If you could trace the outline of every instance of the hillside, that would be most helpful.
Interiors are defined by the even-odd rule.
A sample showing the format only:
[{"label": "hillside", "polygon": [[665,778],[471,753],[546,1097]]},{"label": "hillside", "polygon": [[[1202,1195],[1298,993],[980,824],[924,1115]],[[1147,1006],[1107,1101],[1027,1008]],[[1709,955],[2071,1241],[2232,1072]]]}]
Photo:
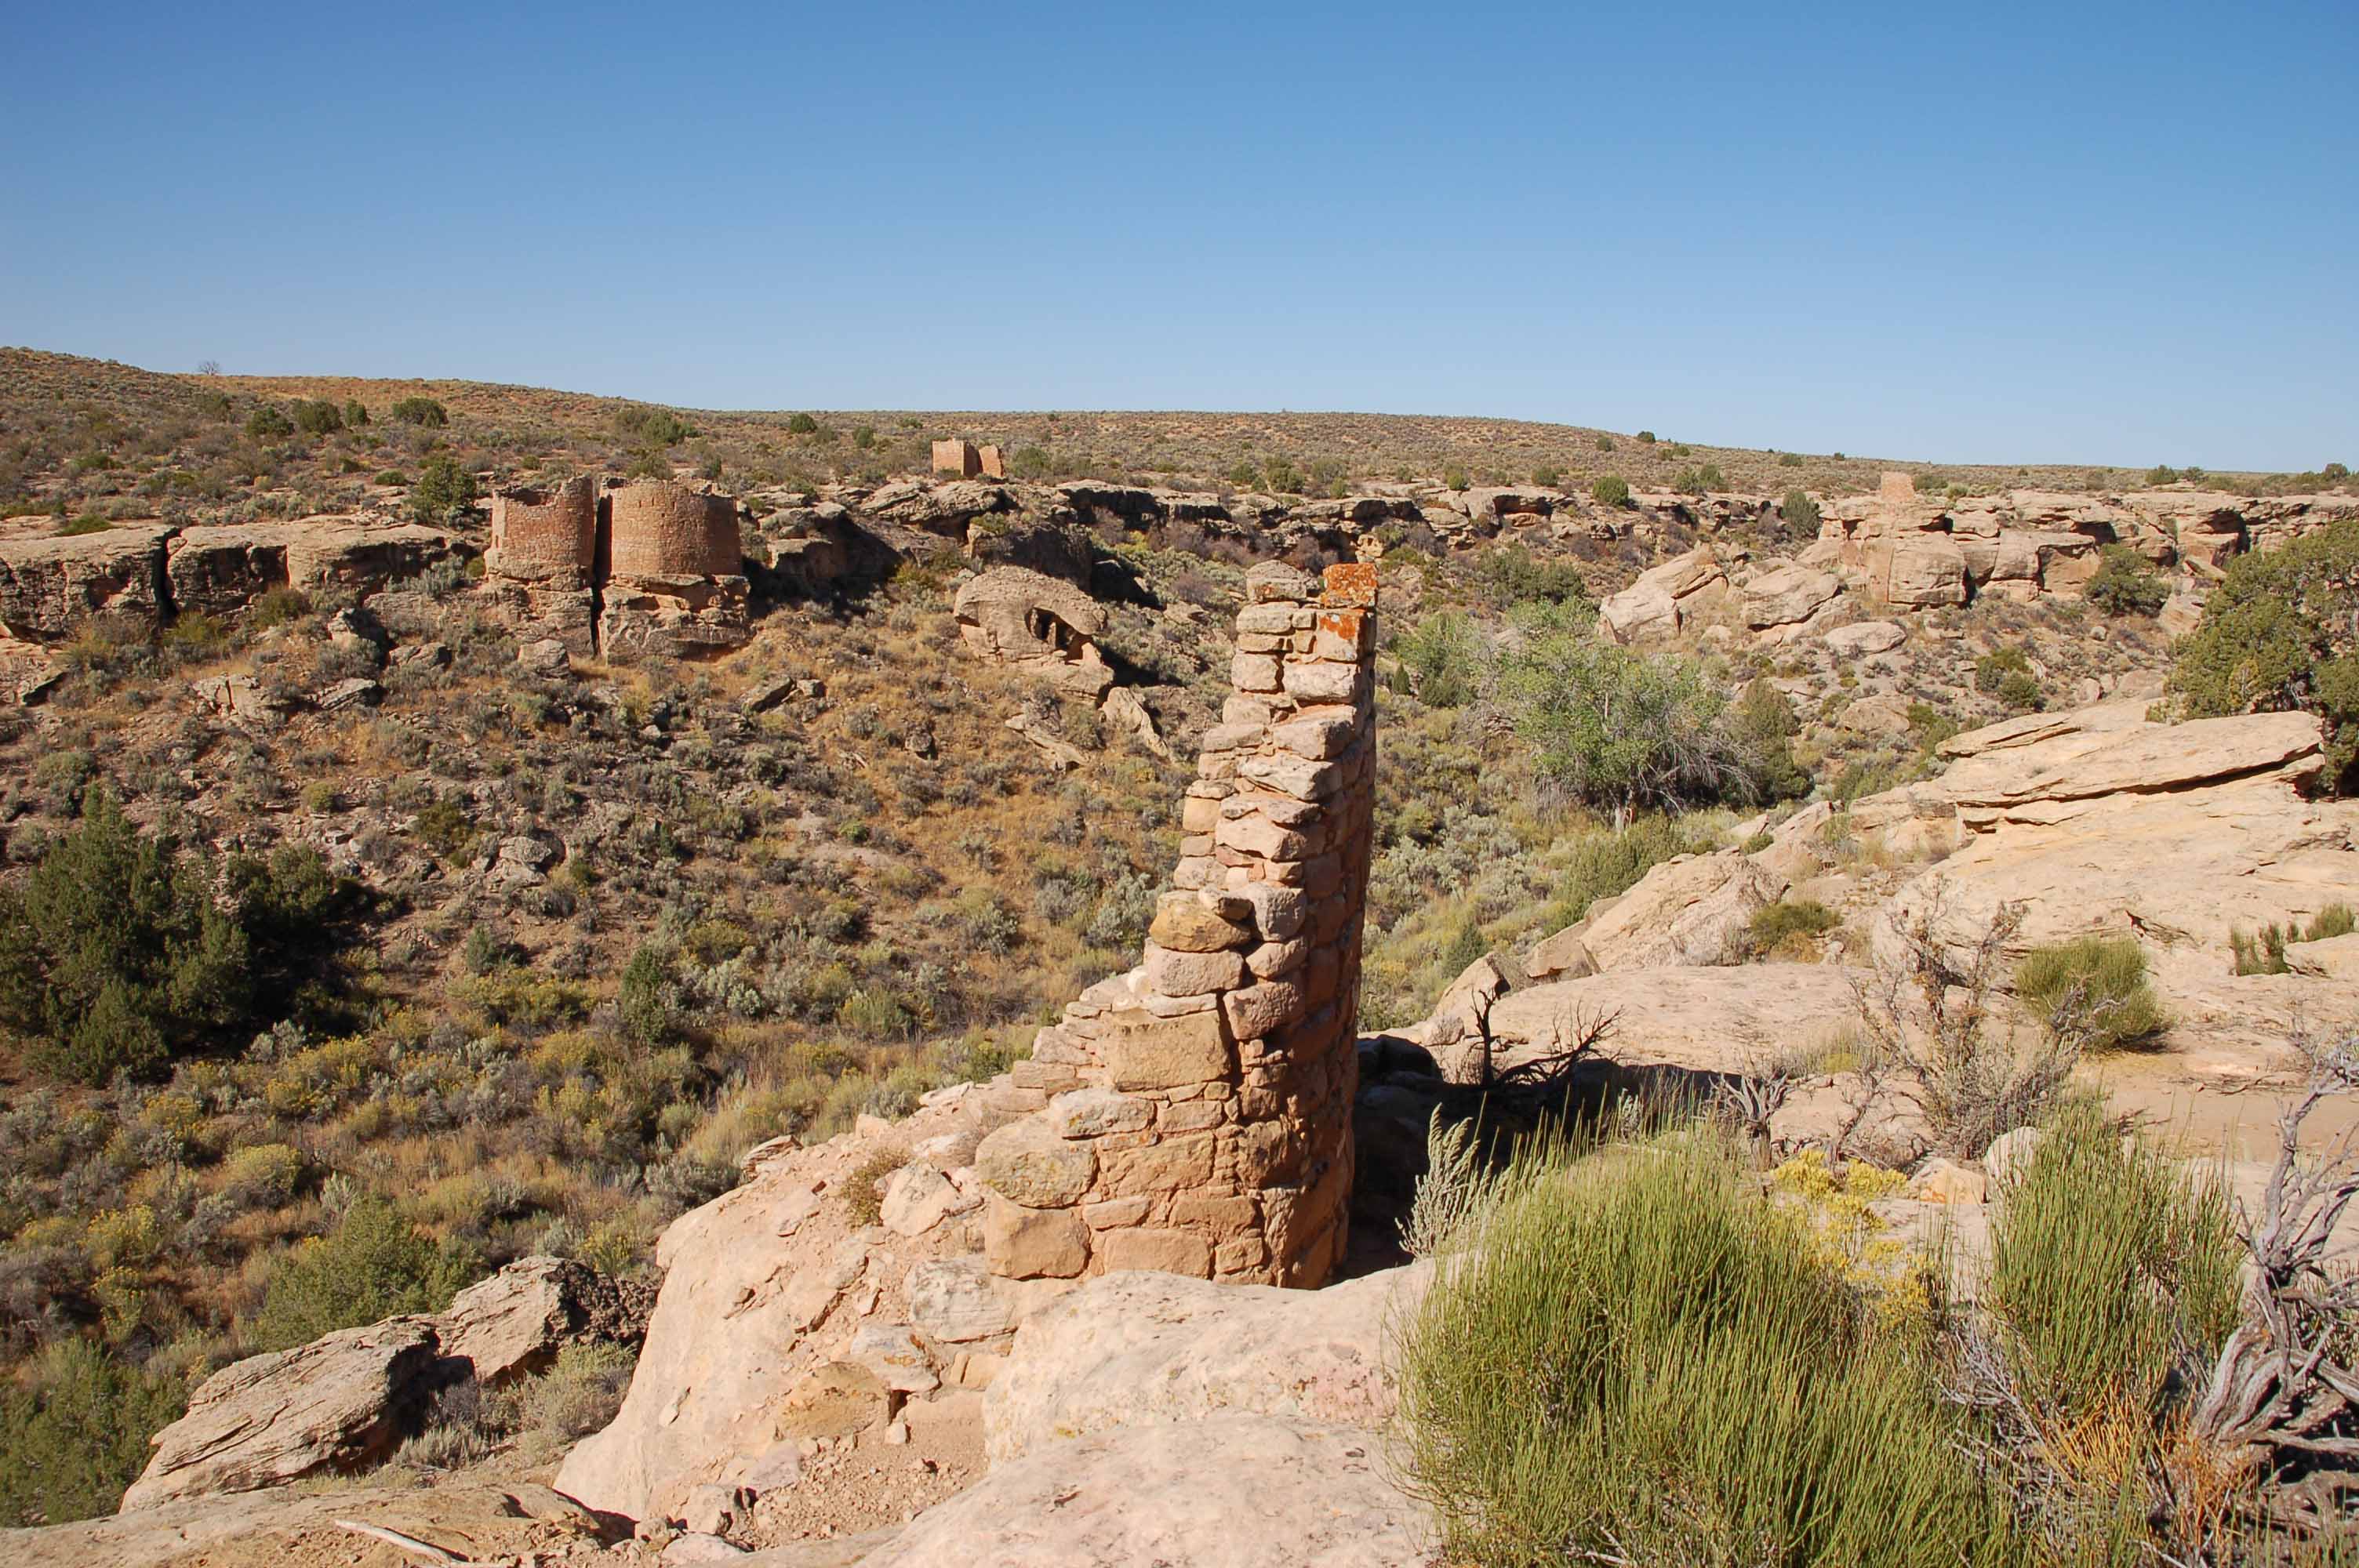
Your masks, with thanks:
[{"label": "hillside", "polygon": [[[724,1352],[776,1379],[797,1354],[973,1306],[925,1296],[925,1271],[1044,1245],[976,1189],[980,1141],[1084,1087],[1057,1041],[1142,971],[1185,1017],[1194,973],[1231,998],[1326,964],[1322,1095],[1363,1079],[1349,1246],[1265,1259],[1210,1218],[1174,1255],[1233,1281],[1387,1271],[1433,1108],[1486,1105],[1493,1066],[1559,1096],[1745,1076],[1774,1056],[1793,1104],[1756,1130],[1780,1161],[1854,1157],[1894,1190],[1985,1152],[1905,1110],[1835,1130],[1864,1062],[1854,989],[1943,873],[1992,931],[2017,891],[2032,903],[2007,968],[2091,932],[2138,945],[2172,1021],[2082,1075],[2167,1123],[2243,1139],[2223,1097],[2284,1082],[2296,1015],[2349,1000],[2351,735],[2330,637],[2262,624],[2299,701],[2248,687],[2233,611],[2273,561],[2336,571],[2359,517],[2348,475],[2178,476],[1799,459],[1505,421],[1311,415],[712,413],[468,383],[180,376],[0,350],[0,1416],[28,1434],[0,1469],[0,1526],[106,1512],[148,1459],[147,1443],[218,1369],[352,1326],[446,1312],[456,1292],[538,1256],[603,1282],[599,1325],[508,1393],[401,1411],[364,1457],[424,1478],[484,1464],[538,1478],[616,1411],[666,1246],[723,1235],[676,1291],[746,1289],[735,1328],[673,1324],[606,1453],[738,1429],[736,1406],[674,1426],[666,1379]],[[815,1481],[753,1532],[762,1541],[892,1524],[979,1477],[979,1398],[1014,1317],[973,1342],[933,1336],[906,1374],[943,1402],[920,1480],[864,1482],[886,1425],[808,1454]],[[1300,948],[1210,869],[1308,889],[1318,861],[1322,914]],[[937,438],[997,440],[1013,460],[1006,482],[929,474]],[[1625,1077],[1551,1076],[1548,1044],[1582,1019]],[[1240,747],[1312,749],[1256,759],[1263,815],[1226,813]],[[1223,1084],[1155,1112],[1184,1141]],[[848,1274],[819,1304],[769,1283]],[[1036,1311],[1079,1269],[1021,1281]],[[1108,1170],[1146,1134],[1109,1121]]]}]

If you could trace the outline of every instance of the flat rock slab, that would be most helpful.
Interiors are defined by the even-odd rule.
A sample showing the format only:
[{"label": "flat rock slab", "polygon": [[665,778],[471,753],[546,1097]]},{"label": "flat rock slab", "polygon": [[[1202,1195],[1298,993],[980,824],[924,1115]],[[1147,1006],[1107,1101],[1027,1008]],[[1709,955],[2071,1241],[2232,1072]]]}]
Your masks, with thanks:
[{"label": "flat rock slab", "polygon": [[[1436,1546],[1429,1512],[1385,1477],[1379,1437],[1363,1430],[1242,1414],[1186,1424],[1135,1428],[1050,1444],[1027,1457],[997,1466],[974,1487],[923,1514],[890,1541],[856,1560],[864,1568],[1133,1568],[1156,1563],[1192,1568],[1424,1568]],[[748,1568],[798,1568],[810,1559],[791,1550],[742,1559]]]},{"label": "flat rock slab", "polygon": [[1781,964],[1736,968],[1669,968],[1627,970],[1531,987],[1502,997],[1492,1013],[1491,1025],[1505,1045],[1496,1061],[1505,1067],[1534,1054],[1532,1041],[1548,1041],[1552,1024],[1618,1012],[1618,1022],[1602,1054],[1628,1065],[1660,1064],[1703,1071],[1728,1072],[1749,1068],[1783,1051],[1816,1045],[1856,1018],[1855,1001],[1844,970],[1832,965]]}]

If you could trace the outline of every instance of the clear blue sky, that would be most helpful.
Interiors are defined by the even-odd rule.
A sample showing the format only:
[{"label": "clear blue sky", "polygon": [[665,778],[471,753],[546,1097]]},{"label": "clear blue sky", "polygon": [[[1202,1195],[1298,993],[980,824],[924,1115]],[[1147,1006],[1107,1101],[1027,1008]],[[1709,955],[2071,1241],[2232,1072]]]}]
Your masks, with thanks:
[{"label": "clear blue sky", "polygon": [[1714,6],[1279,5],[746,6],[143,5],[4,4],[9,104],[0,115],[0,339],[174,370],[451,376],[537,384],[714,407],[1274,408],[1482,414],[1589,423],[1702,440],[1908,458],[2301,468],[2359,456],[2359,4]]}]

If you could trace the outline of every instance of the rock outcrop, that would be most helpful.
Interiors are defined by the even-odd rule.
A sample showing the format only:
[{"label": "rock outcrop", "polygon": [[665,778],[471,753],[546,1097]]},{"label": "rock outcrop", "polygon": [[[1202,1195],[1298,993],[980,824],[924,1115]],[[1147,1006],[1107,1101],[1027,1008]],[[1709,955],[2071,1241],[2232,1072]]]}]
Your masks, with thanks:
[{"label": "rock outcrop", "polygon": [[187,1498],[276,1487],[323,1470],[351,1470],[386,1456],[432,1390],[439,1347],[434,1328],[423,1318],[397,1318],[372,1326],[341,1331],[298,1348],[246,1358],[215,1374],[195,1390],[186,1414],[156,1435],[151,1462],[123,1498],[125,1512]]},{"label": "rock outcrop", "polygon": [[0,632],[12,638],[38,643],[68,641],[93,614],[123,614],[152,629],[169,613],[168,588],[163,574],[163,546],[178,531],[169,524],[127,524],[92,534],[71,536],[21,537],[0,540]]},{"label": "rock outcrop", "polygon": [[1728,581],[1718,559],[1708,547],[1700,547],[1644,571],[1630,588],[1608,597],[1600,605],[1600,631],[1623,644],[1676,636],[1704,607],[1723,598]]},{"label": "rock outcrop", "polygon": [[1087,593],[1065,581],[1022,567],[999,565],[976,575],[961,587],[952,604],[962,635],[972,647],[995,660],[1048,680],[1060,691],[1094,702],[1105,694],[1114,678],[1095,645],[1107,625],[1106,612]]}]

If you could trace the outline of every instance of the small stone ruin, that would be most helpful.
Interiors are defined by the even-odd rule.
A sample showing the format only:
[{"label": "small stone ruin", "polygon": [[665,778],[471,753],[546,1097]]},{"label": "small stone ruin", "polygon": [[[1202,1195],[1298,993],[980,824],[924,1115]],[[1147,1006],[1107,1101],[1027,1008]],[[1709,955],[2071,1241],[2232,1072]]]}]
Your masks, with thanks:
[{"label": "small stone ruin", "polygon": [[1356,1086],[1356,1008],[1374,784],[1375,567],[1362,563],[1328,568],[1323,585],[1288,567],[1266,563],[1250,572],[1223,722],[1209,731],[1184,806],[1181,857],[1158,905],[1139,968],[1091,987],[1036,1038],[1032,1059],[1016,1066],[1012,1091],[1031,1112],[991,1135],[977,1152],[977,1170],[991,1190],[984,1223],[987,1265],[1002,1278],[1068,1277],[1143,1268],[1223,1281],[1311,1287],[1323,1283],[1343,1255],[1353,1161],[1350,1114]]},{"label": "small stone ruin", "polygon": [[537,637],[557,639],[573,654],[620,656],[653,653],[682,656],[739,646],[750,636],[737,502],[665,481],[607,481],[603,487],[585,475],[548,489],[505,490],[493,497],[485,590],[505,600]]},{"label": "small stone ruin", "polygon": [[931,461],[934,473],[965,479],[984,478],[1003,481],[1006,476],[1004,458],[999,446],[988,444],[980,446],[963,439],[936,440],[931,445]]}]

